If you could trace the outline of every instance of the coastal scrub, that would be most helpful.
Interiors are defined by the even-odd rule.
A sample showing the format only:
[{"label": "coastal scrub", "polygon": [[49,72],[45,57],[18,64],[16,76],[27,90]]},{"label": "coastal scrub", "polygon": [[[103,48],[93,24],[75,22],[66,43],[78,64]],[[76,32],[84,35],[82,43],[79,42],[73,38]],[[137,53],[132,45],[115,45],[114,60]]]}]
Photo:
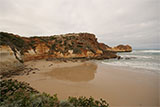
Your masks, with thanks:
[{"label": "coastal scrub", "polygon": [[19,82],[16,80],[8,79],[10,80],[1,80],[0,83],[0,106],[3,107],[109,107],[109,105],[106,101],[102,99],[98,100],[94,100],[94,98],[90,97],[91,98],[81,97],[78,98],[74,97],[69,97],[66,101],[62,101],[58,100],[57,95],[50,96],[50,95],[45,93],[41,93],[29,86],[29,84],[24,82]]}]

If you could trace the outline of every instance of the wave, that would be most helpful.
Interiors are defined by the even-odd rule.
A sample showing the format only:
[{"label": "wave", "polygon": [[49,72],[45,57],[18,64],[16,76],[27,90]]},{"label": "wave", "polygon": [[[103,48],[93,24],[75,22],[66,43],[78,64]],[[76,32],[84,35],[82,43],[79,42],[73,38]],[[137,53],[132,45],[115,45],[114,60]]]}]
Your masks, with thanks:
[{"label": "wave", "polygon": [[103,65],[104,64],[116,66],[128,67],[137,68],[146,69],[151,70],[155,70],[160,71],[159,68],[160,67],[156,64],[150,63],[137,63],[133,62],[135,63],[129,62],[108,62],[102,61]]},{"label": "wave", "polygon": [[135,50],[132,52],[138,52],[151,53],[160,53],[160,50]]},{"label": "wave", "polygon": [[121,57],[126,58],[133,58],[131,59],[136,58],[152,58],[152,56],[146,56],[134,55],[120,55]]},{"label": "wave", "polygon": [[119,60],[115,59],[105,60],[102,62],[105,64],[117,66],[125,66],[135,68],[149,69],[156,70],[160,71],[159,60],[160,62],[159,57],[160,59],[159,53],[160,55],[160,50],[133,50],[132,52],[128,53],[119,53],[118,55],[122,57],[123,58]]}]

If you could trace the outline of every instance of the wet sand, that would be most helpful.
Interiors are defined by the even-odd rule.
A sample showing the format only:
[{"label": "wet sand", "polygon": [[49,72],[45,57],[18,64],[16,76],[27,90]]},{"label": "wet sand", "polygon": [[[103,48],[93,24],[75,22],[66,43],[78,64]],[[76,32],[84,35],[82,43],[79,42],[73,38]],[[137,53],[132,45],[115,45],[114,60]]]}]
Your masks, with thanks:
[{"label": "wet sand", "polygon": [[160,85],[160,76],[157,72],[153,72],[139,69],[135,69],[120,67],[105,65],[99,62],[88,61],[86,62],[62,62],[39,60],[41,61],[32,61],[24,63],[30,67],[38,68],[40,70],[32,71],[36,74],[34,74],[19,76],[13,78],[21,81],[29,82],[31,86],[39,91],[48,93],[52,95],[56,93],[61,100],[65,99],[69,96],[88,96],[86,97],[92,96],[97,99],[102,98],[106,100],[111,106],[131,107],[135,106],[140,107],[159,107]]}]

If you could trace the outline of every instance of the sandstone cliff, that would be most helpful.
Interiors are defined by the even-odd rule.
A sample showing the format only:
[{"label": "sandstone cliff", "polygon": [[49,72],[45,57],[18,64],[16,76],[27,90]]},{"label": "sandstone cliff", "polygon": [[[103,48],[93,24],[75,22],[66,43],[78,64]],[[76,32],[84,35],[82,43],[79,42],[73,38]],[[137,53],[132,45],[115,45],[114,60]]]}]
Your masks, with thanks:
[{"label": "sandstone cliff", "polygon": [[110,48],[107,49],[110,50],[114,52],[131,52],[132,51],[132,47],[128,45],[118,45],[118,46]]},{"label": "sandstone cliff", "polygon": [[97,39],[94,34],[86,33],[71,33],[63,35],[57,35],[45,37],[31,37],[29,38],[25,37],[21,37],[17,35],[12,34],[3,32],[0,32],[0,48],[4,50],[9,50],[9,52],[15,56],[15,58],[21,62],[35,59],[60,58],[78,58],[97,59],[101,59],[116,58],[117,56],[115,53],[107,50],[108,46],[104,44],[100,43],[98,43]]}]

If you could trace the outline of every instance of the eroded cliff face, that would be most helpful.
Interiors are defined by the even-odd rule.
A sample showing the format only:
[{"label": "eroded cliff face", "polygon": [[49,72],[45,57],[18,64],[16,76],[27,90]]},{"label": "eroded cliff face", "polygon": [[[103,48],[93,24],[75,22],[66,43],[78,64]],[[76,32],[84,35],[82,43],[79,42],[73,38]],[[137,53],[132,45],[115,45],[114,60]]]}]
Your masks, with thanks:
[{"label": "eroded cliff face", "polygon": [[[28,38],[24,37],[21,37],[17,35],[1,32],[0,33],[0,47],[7,50],[16,56],[14,57],[21,62],[26,61],[37,59],[58,58],[80,58],[97,59],[101,59],[116,58],[117,56],[115,53],[107,50],[108,46],[104,44],[100,43],[98,43],[97,39],[94,34],[86,33],[73,33],[62,35],[57,35],[45,37],[32,37]],[[3,48],[6,47],[8,48]]]},{"label": "eroded cliff face", "polygon": [[[5,74],[9,73],[14,70],[18,70],[23,64],[18,61],[15,56],[13,51],[12,50],[9,46],[2,46],[1,44],[0,48],[0,79],[2,76],[1,75],[7,75]],[[17,57],[21,57],[19,56],[17,55]]]},{"label": "eroded cliff face", "polygon": [[132,51],[132,47],[128,45],[118,45],[118,46],[111,48],[107,49],[115,52],[131,52]]}]

